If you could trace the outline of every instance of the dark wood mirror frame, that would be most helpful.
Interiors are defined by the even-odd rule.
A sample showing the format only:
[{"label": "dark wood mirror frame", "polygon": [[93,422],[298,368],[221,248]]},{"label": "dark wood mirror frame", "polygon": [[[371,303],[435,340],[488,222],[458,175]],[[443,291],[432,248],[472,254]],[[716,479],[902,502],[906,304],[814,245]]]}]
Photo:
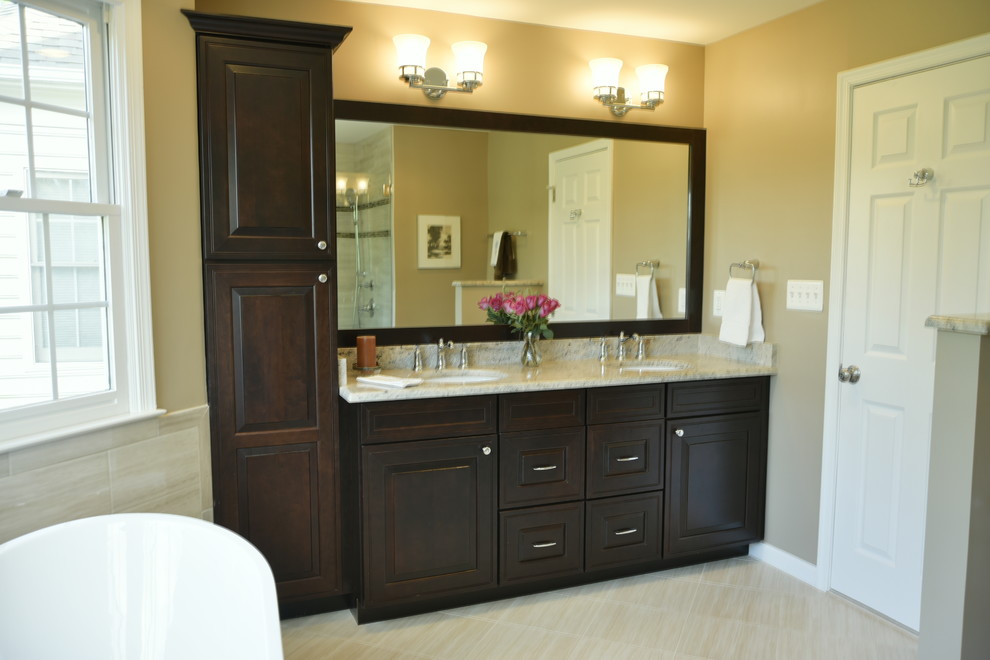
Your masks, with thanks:
[{"label": "dark wood mirror frame", "polygon": [[[700,333],[702,316],[706,158],[706,130],[700,129],[658,126],[607,121],[596,121],[418,106],[410,106],[343,100],[334,100],[334,119],[474,129],[569,135],[686,144],[689,158],[688,206],[689,218],[687,236],[686,274],[687,290],[685,319],[625,320],[553,323],[554,338],[570,338],[615,335],[619,332],[647,334]],[[508,326],[487,325],[357,329],[338,330],[337,340],[340,347],[355,347],[357,335],[375,334],[378,345],[427,344],[442,338],[460,342],[501,341],[516,339]]]}]

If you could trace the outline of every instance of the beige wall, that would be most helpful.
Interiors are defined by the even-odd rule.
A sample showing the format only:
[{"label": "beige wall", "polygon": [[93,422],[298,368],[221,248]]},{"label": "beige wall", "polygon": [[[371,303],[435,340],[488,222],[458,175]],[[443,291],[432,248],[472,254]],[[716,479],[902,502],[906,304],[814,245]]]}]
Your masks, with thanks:
[{"label": "beige wall", "polygon": [[842,71],[990,31],[990,4],[983,0],[955,0],[935,6],[920,0],[827,0],[817,5],[709,46],[706,51],[705,118],[709,144],[706,246],[705,332],[718,331],[710,312],[711,290],[724,287],[729,262],[752,258],[761,259],[759,282],[767,341],[778,344],[778,374],[772,386],[766,539],[769,543],[811,562],[816,562],[822,440],[827,314],[785,311],[786,279],[829,279],[835,129],[836,75]]},{"label": "beige wall", "polygon": [[[454,325],[454,280],[483,280],[488,256],[486,234],[488,229],[487,154],[487,134],[480,132],[417,127],[395,126],[393,134],[394,174],[393,206],[395,270],[395,322],[398,327]],[[459,216],[460,220],[461,267],[456,269],[418,269],[418,215]]]}]

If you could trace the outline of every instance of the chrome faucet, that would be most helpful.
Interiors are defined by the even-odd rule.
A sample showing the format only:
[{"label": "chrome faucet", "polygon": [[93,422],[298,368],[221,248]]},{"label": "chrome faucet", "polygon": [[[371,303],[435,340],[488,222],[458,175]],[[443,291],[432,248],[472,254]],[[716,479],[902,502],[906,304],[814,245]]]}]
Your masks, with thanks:
[{"label": "chrome faucet", "polygon": [[599,361],[603,363],[607,361],[608,357],[608,350],[607,341],[606,337],[599,338],[600,343],[599,350]]},{"label": "chrome faucet", "polygon": [[440,371],[446,368],[446,350],[453,348],[453,342],[449,341],[445,343],[443,339],[440,338],[437,345],[437,363],[436,370]]},{"label": "chrome faucet", "polygon": [[617,340],[617,360],[621,362],[625,359],[626,355],[626,349],[625,344],[631,338],[625,336],[624,331],[621,331]]},{"label": "chrome faucet", "polygon": [[419,345],[415,345],[413,353],[413,372],[421,372],[423,369],[423,360],[421,348]]},{"label": "chrome faucet", "polygon": [[460,361],[459,368],[463,370],[468,368],[468,353],[466,344],[462,344],[460,352]]},{"label": "chrome faucet", "polygon": [[632,337],[637,343],[635,358],[638,362],[645,358],[645,338],[641,336],[637,333],[633,333]]}]

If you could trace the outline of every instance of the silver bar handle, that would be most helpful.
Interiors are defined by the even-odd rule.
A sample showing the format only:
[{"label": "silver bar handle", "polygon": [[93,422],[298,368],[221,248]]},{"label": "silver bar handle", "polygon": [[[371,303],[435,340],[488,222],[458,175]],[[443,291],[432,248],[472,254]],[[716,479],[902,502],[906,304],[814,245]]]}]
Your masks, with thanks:
[{"label": "silver bar handle", "polygon": [[616,462],[630,462],[640,460],[640,456],[632,456],[630,457],[621,457],[616,459]]},{"label": "silver bar handle", "polygon": [[545,548],[557,546],[557,542],[552,541],[548,542],[533,543],[532,548]]},{"label": "silver bar handle", "polygon": [[541,466],[536,466],[531,469],[534,471],[549,471],[557,469],[559,467],[556,465],[545,465]]},{"label": "silver bar handle", "polygon": [[637,532],[639,530],[636,528],[626,528],[628,529],[619,530],[614,533],[614,535],[618,536],[632,534]]}]

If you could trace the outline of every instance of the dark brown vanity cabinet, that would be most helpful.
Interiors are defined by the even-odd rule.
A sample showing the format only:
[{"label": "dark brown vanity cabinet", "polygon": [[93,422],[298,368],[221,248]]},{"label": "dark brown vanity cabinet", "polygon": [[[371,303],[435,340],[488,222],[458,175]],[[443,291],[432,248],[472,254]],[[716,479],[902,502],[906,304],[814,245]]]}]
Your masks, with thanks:
[{"label": "dark brown vanity cabinet", "polygon": [[336,278],[332,249],[335,231],[330,179],[333,173],[333,125],[331,95],[331,55],[351,29],[346,28],[183,11],[196,33],[208,395],[210,410],[215,521],[244,536],[260,549],[273,569],[283,613],[340,606],[349,590],[342,562],[336,367]]},{"label": "dark brown vanity cabinet", "polygon": [[702,551],[752,542],[763,538],[767,453],[768,377],[687,383],[668,384],[667,455],[668,468],[664,544],[665,557],[679,557]]}]

